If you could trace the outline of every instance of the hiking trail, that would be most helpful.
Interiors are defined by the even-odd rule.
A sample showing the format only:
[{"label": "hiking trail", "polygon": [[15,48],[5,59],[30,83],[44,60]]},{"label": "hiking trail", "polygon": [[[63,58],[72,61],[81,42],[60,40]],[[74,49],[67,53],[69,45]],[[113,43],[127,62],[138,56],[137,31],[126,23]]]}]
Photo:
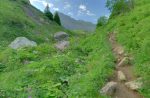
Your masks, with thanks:
[{"label": "hiking trail", "polygon": [[[135,90],[133,90],[127,87],[126,83],[132,81],[136,80],[137,78],[134,74],[132,68],[133,67],[131,63],[130,65],[130,61],[131,57],[127,54],[124,51],[123,47],[119,44],[118,44],[116,40],[116,36],[115,33],[110,33],[109,36],[109,41],[112,47],[112,50],[116,59],[116,60],[115,64],[116,63],[114,75],[113,75],[112,79],[109,80],[112,81],[113,81],[117,83],[117,85],[116,90],[112,96],[112,98],[145,98],[143,97]],[[119,80],[118,75],[119,72],[121,72],[123,79],[125,80],[123,81]],[[127,58],[129,60],[125,63],[124,63]],[[125,76],[124,78],[123,75]]]}]

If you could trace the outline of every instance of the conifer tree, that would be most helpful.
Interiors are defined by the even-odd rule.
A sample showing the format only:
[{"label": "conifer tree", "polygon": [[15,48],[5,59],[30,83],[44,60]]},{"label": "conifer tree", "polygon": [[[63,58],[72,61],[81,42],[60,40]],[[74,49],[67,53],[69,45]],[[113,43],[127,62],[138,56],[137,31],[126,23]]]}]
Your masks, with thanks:
[{"label": "conifer tree", "polygon": [[53,20],[53,15],[50,11],[50,8],[48,4],[47,5],[44,11],[45,15],[51,20]]},{"label": "conifer tree", "polygon": [[61,22],[58,12],[55,12],[54,17],[54,21],[61,26]]}]

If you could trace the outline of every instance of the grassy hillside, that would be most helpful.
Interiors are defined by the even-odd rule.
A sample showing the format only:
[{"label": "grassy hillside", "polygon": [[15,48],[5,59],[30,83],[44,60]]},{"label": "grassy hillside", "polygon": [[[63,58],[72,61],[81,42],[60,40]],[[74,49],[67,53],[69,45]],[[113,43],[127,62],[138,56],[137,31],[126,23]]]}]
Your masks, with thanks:
[{"label": "grassy hillside", "polygon": [[[114,63],[115,59],[111,51],[111,47],[108,41],[108,34],[111,32],[117,32],[117,41],[123,45],[124,47],[134,58],[133,62],[135,70],[136,75],[142,77],[144,81],[144,87],[138,91],[146,98],[150,98],[150,88],[149,81],[150,69],[149,65],[150,45],[149,35],[150,10],[149,11],[150,1],[148,0],[136,0],[136,4],[135,8],[131,11],[127,13],[111,18],[105,26],[98,27],[95,33],[87,35],[83,32],[79,31],[75,31],[77,33],[70,37],[70,47],[63,52],[58,51],[54,48],[54,44],[52,41],[52,34],[59,30],[63,30],[61,27],[57,26],[54,22],[48,21],[46,17],[40,12],[26,3],[26,1],[22,0],[0,0],[0,39],[3,39],[0,43],[1,48],[0,55],[0,97],[5,98],[9,97],[14,98],[67,98],[107,98],[109,97],[100,95],[99,91],[102,86],[106,83],[111,76],[114,70]],[[13,50],[7,47],[6,47],[11,41],[18,36],[25,36],[39,43],[37,47],[18,49],[20,50]],[[50,41],[46,42],[47,37]]]},{"label": "grassy hillside", "polygon": [[107,25],[101,28],[100,31],[105,29],[107,31],[101,33],[115,32],[117,35],[118,42],[122,44],[128,53],[132,55],[133,59],[134,70],[135,74],[139,77],[142,77],[144,82],[144,87],[138,91],[146,97],[144,98],[149,98],[150,96],[150,61],[149,63],[150,59],[150,37],[150,8],[149,10],[150,4],[150,0],[135,0],[135,8],[129,12],[113,17],[108,21]]},{"label": "grassy hillside", "polygon": [[17,37],[19,36],[23,36],[28,37],[28,38],[33,40],[39,43],[41,42],[45,42],[47,38],[48,39],[50,40],[53,33],[54,33],[57,31],[63,30],[64,29],[60,27],[55,23],[53,22],[48,20],[41,12],[30,5],[28,0],[0,0],[0,37],[1,41],[0,44],[5,46]]},{"label": "grassy hillside", "polygon": [[[1,40],[0,63],[0,97],[3,98],[9,97],[14,98],[25,98],[29,97],[36,98],[65,98],[67,95],[69,98],[78,97],[100,97],[99,92],[99,88],[104,84],[108,77],[112,73],[113,63],[113,57],[110,51],[110,47],[109,46],[106,38],[106,34],[103,35],[99,34],[95,34],[90,36],[85,39],[86,35],[81,31],[75,34],[72,34],[76,37],[70,37],[71,45],[66,51],[62,52],[56,51],[52,42],[52,34],[55,32],[63,29],[52,22],[47,20],[47,18],[40,12],[26,3],[26,1],[22,0],[4,0],[6,1],[0,0],[0,12],[1,16],[0,19],[0,23],[1,31],[0,31],[2,42]],[[17,50],[8,49],[7,45],[18,36],[24,36],[35,41],[39,43],[37,47],[29,48],[25,48]],[[49,42],[46,42],[47,37],[49,38]],[[96,43],[93,46],[93,42]],[[105,59],[106,56],[109,59]]]}]

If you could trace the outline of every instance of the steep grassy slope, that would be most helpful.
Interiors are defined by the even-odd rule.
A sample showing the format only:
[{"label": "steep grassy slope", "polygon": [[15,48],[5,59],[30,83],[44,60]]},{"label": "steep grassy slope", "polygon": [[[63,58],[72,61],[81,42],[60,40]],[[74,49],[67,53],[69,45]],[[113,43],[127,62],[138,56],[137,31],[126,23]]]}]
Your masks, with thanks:
[{"label": "steep grassy slope", "polygon": [[138,91],[146,97],[144,98],[149,98],[150,96],[150,61],[149,63],[150,59],[150,37],[150,8],[149,10],[150,4],[150,0],[135,0],[135,8],[131,11],[115,17],[112,17],[112,19],[110,19],[107,25],[100,29],[101,30],[107,29],[105,33],[109,32],[113,32],[117,33],[117,38],[119,43],[121,43],[124,47],[133,57],[133,62],[132,62],[134,66],[134,71],[137,76],[142,77],[144,82],[144,87]]},{"label": "steep grassy slope", "polygon": [[[53,42],[51,43],[52,39],[51,37],[53,33],[57,31],[62,30],[62,28],[58,26],[54,23],[50,21],[49,22],[45,16],[37,10],[29,5],[23,0],[0,0],[0,26],[1,30],[0,32],[1,36],[0,37],[2,41],[0,42],[1,46],[0,57],[0,97],[3,98],[9,97],[14,98],[25,98],[29,97],[34,98],[64,98],[67,96],[70,98],[76,97],[83,98],[96,97],[100,97],[99,92],[100,87],[107,81],[107,79],[112,72],[113,64],[113,57],[110,51],[110,48],[107,41],[107,34],[100,34],[98,29],[97,33],[90,36],[85,39],[86,35],[80,31],[78,34],[73,34],[76,36],[71,38],[71,46],[65,51],[63,53],[55,50]],[[17,50],[8,49],[7,45],[18,36],[24,36],[35,41],[39,43],[37,47],[29,48],[25,48]],[[49,39],[48,43],[44,40]]]},{"label": "steep grassy slope", "polygon": [[4,51],[0,52],[0,90],[0,97],[5,98],[5,97],[20,98],[25,98],[29,97],[36,98],[57,98],[59,97],[64,98],[67,96],[70,98],[77,98],[75,97],[84,98],[102,98],[99,93],[100,88],[107,80],[110,75],[111,75],[114,64],[113,61],[114,61],[107,39],[107,34],[102,34],[98,33],[88,37],[84,40],[86,36],[83,34],[78,37],[72,38],[70,48],[63,52],[63,53],[56,51],[53,45],[45,44],[41,44],[36,47],[32,48],[26,48],[18,50],[13,50],[6,47]]},{"label": "steep grassy slope", "polygon": [[4,44],[5,46],[8,45],[9,42],[13,40],[17,37],[20,36],[24,36],[37,42],[43,42],[47,40],[47,39],[51,40],[51,35],[57,31],[63,30],[64,29],[60,27],[55,23],[53,22],[48,20],[42,13],[30,5],[28,0],[0,0],[0,39],[1,39],[0,43],[1,45]]},{"label": "steep grassy slope", "polygon": [[[108,41],[108,37],[107,33],[103,33],[101,32],[106,32],[106,30],[101,28],[96,29],[96,33],[89,36],[85,39],[79,40],[80,44],[74,48],[77,50],[83,55],[82,59],[84,56],[84,64],[82,68],[82,70],[84,69],[85,71],[81,73],[78,73],[72,76],[69,81],[70,85],[68,90],[67,93],[69,97],[70,98],[107,98],[109,98],[101,95],[100,94],[100,88],[107,82],[109,78],[112,74],[114,67],[114,58],[112,52],[111,54],[111,49],[110,45]],[[76,40],[75,42],[77,42]]]},{"label": "steep grassy slope", "polygon": [[[134,58],[133,64],[135,65],[135,71],[139,77],[143,77],[144,80],[146,80],[143,88],[139,90],[141,94],[148,98],[150,97],[149,74],[150,76],[149,69],[150,71],[149,63],[150,57],[149,59],[150,51],[149,46],[150,41],[148,36],[150,31],[149,27],[150,17],[149,7],[150,1],[148,0],[136,0],[136,6],[132,11],[122,15],[114,17],[103,27],[98,27],[95,33],[88,36],[80,32],[74,37],[70,37],[71,44],[69,48],[63,52],[55,51],[54,44],[50,42],[52,41],[51,35],[56,31],[63,30],[52,22],[47,22],[47,18],[45,17],[38,11],[21,0],[1,0],[0,3],[0,27],[1,31],[0,32],[2,41],[0,43],[5,46],[17,36],[25,36],[40,43],[37,47],[29,48],[25,48],[17,50],[13,50],[6,47],[0,46],[3,48],[0,52],[0,97],[5,98],[9,97],[14,98],[67,98],[107,98],[109,97],[99,95],[100,88],[107,82],[109,78],[112,74],[114,67],[114,59],[108,39],[109,32],[116,32],[117,34],[118,42],[122,44],[125,48]],[[45,43],[45,39],[49,38],[48,43]],[[33,9],[34,14],[30,13]],[[11,10],[6,10],[6,8],[9,9]],[[29,12],[28,8],[31,10]]]}]

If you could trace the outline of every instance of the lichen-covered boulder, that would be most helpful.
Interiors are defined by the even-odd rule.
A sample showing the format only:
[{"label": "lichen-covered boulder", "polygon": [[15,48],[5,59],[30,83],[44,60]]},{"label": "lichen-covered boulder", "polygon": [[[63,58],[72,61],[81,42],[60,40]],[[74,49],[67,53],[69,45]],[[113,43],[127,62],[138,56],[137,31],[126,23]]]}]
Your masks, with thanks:
[{"label": "lichen-covered boulder", "polygon": [[101,94],[104,95],[109,95],[110,96],[114,94],[117,88],[117,83],[115,82],[108,82],[100,91]]},{"label": "lichen-covered boulder", "polygon": [[32,47],[37,46],[37,43],[28,39],[25,37],[18,37],[12,42],[10,42],[12,43],[8,46],[13,49],[17,49],[25,47]]},{"label": "lichen-covered boulder", "polygon": [[54,34],[54,38],[57,42],[58,41],[68,40],[69,36],[67,33],[63,32],[58,32]]},{"label": "lichen-covered boulder", "polygon": [[139,78],[139,79],[125,83],[125,84],[129,89],[133,90],[137,90],[141,88],[143,84],[141,78]]}]

